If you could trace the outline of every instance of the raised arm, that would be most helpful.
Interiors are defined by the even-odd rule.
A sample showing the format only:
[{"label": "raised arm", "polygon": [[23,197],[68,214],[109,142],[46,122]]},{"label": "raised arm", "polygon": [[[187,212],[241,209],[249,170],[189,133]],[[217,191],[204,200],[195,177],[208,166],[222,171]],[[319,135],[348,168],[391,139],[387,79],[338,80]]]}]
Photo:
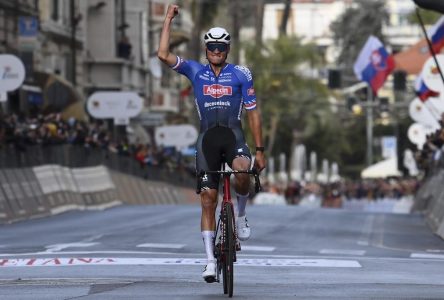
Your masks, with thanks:
[{"label": "raised arm", "polygon": [[170,66],[176,64],[176,56],[169,52],[169,47],[170,29],[172,20],[179,12],[179,5],[170,4],[168,7],[163,26],[160,38],[159,46],[158,51],[158,57],[161,61]]}]

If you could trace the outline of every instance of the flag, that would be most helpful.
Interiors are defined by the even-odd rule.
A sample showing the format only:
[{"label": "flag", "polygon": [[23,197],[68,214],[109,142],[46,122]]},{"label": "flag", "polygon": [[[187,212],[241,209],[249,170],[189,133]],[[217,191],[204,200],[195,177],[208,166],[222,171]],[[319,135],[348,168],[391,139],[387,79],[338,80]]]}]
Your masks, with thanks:
[{"label": "flag", "polygon": [[394,70],[394,60],[392,55],[389,55],[384,46],[379,39],[373,36],[370,36],[361,51],[354,65],[354,71],[357,78],[368,83],[371,87],[375,95],[379,89],[384,83],[389,74]]},{"label": "flag", "polygon": [[418,97],[423,103],[427,101],[429,97],[436,97],[440,95],[440,93],[438,92],[433,91],[427,87],[421,77],[422,76],[418,76],[415,81],[415,91]]},{"label": "flag", "polygon": [[440,51],[444,46],[444,16],[442,16],[428,32],[429,37],[432,44],[432,47],[435,53],[439,53]]}]

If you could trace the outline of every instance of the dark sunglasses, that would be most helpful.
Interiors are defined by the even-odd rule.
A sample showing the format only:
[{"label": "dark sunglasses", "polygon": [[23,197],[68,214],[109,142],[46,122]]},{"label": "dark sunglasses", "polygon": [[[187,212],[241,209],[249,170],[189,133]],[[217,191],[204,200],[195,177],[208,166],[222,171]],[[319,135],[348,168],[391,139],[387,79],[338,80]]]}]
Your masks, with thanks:
[{"label": "dark sunglasses", "polygon": [[208,43],[206,46],[209,51],[214,52],[217,48],[220,52],[224,52],[227,51],[228,47],[228,45],[224,43]]}]

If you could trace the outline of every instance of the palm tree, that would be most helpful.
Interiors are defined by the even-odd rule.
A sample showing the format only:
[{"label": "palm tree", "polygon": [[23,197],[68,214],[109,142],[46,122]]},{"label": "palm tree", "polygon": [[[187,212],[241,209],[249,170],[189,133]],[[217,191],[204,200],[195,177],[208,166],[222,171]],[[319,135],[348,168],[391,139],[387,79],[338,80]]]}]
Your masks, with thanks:
[{"label": "palm tree", "polygon": [[314,66],[320,59],[314,45],[302,45],[299,39],[285,36],[264,45],[259,52],[254,45],[247,45],[246,50],[247,63],[251,68],[254,75],[256,93],[257,93],[262,111],[267,152],[272,154],[275,144],[280,151],[284,150],[289,154],[292,141],[293,130],[304,132],[314,120],[320,119],[323,127],[327,124],[322,120],[328,120],[331,113],[328,101],[328,92],[325,86],[316,79],[310,77],[304,72],[310,66],[306,64],[311,61]]}]

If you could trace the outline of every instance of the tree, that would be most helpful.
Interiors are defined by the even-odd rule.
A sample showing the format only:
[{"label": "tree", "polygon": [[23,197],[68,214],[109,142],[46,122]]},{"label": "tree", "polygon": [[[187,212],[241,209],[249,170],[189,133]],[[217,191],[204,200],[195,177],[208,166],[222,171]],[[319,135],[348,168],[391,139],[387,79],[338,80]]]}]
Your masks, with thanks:
[{"label": "tree", "polygon": [[[441,16],[442,15],[438,13],[430,10],[420,9],[419,8],[419,13],[423,21],[426,25],[431,25],[435,23]],[[416,24],[420,25],[420,23],[417,16],[416,11],[413,11],[413,12],[409,14],[408,19],[409,23]]]},{"label": "tree", "polygon": [[188,54],[191,59],[199,61],[201,53],[201,49],[202,45],[201,43],[202,39],[202,31],[209,25],[212,20],[216,15],[218,11],[219,1],[205,1],[193,0],[191,7],[191,10],[194,22],[194,27],[192,32],[192,36],[190,41],[188,50],[190,50]]},{"label": "tree", "polygon": [[[330,122],[335,120],[332,114],[328,100],[328,90],[319,80],[309,76],[306,70],[311,70],[321,59],[314,45],[302,45],[298,38],[282,36],[276,40],[267,42],[260,50],[254,45],[246,45],[246,51],[247,65],[251,67],[255,82],[256,93],[262,110],[264,134],[267,151],[271,156],[283,152],[290,154],[293,140],[293,133],[297,131],[303,133],[303,141],[317,138],[318,130],[311,130],[311,123],[315,120],[319,120],[318,129],[327,130],[336,126],[331,126]],[[311,150],[319,151],[329,143],[320,138],[319,143]],[[330,154],[338,150],[331,146]],[[340,135],[330,132],[330,137],[339,136]]]},{"label": "tree", "polygon": [[353,71],[353,65],[360,51],[370,35],[377,36],[385,45],[385,40],[382,31],[383,24],[388,22],[389,16],[385,8],[385,1],[378,0],[372,1],[359,0],[357,6],[348,9],[335,21],[331,25],[331,29],[333,33],[333,38],[336,46],[341,50],[337,61],[339,66],[343,69],[344,78],[355,78]]},{"label": "tree", "polygon": [[280,25],[279,31],[279,35],[287,35],[287,28],[288,20],[290,16],[291,9],[291,5],[292,1],[290,0],[285,0],[285,4],[282,21]]},{"label": "tree", "polygon": [[258,0],[256,1],[255,12],[255,20],[254,24],[256,35],[255,42],[258,48],[262,46],[262,38],[263,26],[264,6],[264,0]]}]

